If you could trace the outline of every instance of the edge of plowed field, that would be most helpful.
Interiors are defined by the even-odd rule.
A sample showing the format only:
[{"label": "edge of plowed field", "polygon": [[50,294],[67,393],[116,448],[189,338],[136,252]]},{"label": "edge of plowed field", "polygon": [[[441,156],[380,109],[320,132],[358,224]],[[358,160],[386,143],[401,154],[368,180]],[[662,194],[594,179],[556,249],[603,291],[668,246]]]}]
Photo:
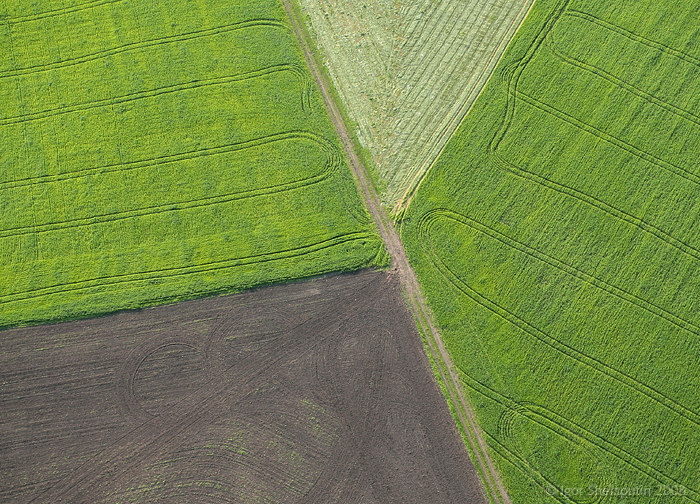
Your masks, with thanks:
[{"label": "edge of plowed field", "polygon": [[388,218],[382,206],[373,180],[357,149],[337,101],[337,97],[315,52],[298,5],[292,0],[282,0],[311,72],[324,99],[330,119],[344,147],[344,153],[353,174],[358,191],[377,226],[391,258],[393,270],[399,276],[404,294],[412,311],[427,348],[429,357],[437,373],[436,377],[467,443],[472,459],[484,485],[485,496],[493,503],[512,504],[503,482],[489,453],[483,434],[476,421],[475,413],[460,382],[459,375],[438,331],[434,317],[422,293],[416,276],[408,261],[403,245],[392,223]]}]

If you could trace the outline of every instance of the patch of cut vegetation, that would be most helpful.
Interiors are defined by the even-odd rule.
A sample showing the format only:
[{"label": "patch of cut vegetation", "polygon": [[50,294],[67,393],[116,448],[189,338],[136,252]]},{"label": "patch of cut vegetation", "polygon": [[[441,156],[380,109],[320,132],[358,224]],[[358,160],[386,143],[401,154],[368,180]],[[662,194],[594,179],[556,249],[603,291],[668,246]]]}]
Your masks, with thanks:
[{"label": "patch of cut vegetation", "polygon": [[0,11],[0,326],[85,316],[338,271],[384,264],[383,248],[360,201],[333,130],[312,82],[282,6],[276,1],[171,0],[164,2],[114,0],[77,3],[66,1],[29,2],[9,0]]},{"label": "patch of cut vegetation", "polygon": [[700,65],[700,4],[697,0],[614,2],[586,0],[541,0],[536,3],[488,85],[419,188],[402,221],[402,237],[479,418],[514,502],[700,503],[700,301]]},{"label": "patch of cut vegetation", "polygon": [[351,118],[356,124],[360,143],[370,151],[384,186],[383,199],[391,208],[406,201],[474,102],[531,4],[531,0],[406,1],[400,0],[380,0],[375,2],[328,0],[299,0],[309,19],[333,82]]}]

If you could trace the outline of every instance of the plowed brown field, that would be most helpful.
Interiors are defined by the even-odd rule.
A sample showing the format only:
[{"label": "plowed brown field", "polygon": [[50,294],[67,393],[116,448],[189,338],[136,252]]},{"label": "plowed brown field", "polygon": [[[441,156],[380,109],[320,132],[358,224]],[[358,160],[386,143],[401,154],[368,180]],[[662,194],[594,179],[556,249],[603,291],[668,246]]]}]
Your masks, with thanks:
[{"label": "plowed brown field", "polygon": [[431,371],[395,276],[374,271],[306,282],[71,323],[4,331],[0,362],[0,502],[130,502],[429,503],[483,502],[479,483]]}]

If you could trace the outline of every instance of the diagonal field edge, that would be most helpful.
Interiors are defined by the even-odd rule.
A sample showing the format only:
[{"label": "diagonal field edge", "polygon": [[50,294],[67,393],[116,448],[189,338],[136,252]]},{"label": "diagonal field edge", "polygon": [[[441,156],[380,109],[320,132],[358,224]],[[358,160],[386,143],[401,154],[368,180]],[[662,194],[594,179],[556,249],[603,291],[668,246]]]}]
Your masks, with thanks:
[{"label": "diagonal field edge", "polygon": [[[329,90],[329,85],[320,70],[303,29],[303,21],[298,18],[291,0],[282,0],[295,33],[303,50],[310,70],[322,94],[331,120],[343,144],[358,190],[379,230],[400,279],[403,289],[418,320],[424,320],[427,327],[423,328],[425,334],[431,335],[426,340],[435,361],[442,363],[440,371],[444,383],[451,383],[451,387],[447,388],[452,402],[461,406],[456,409],[463,428],[468,437],[484,478],[483,482],[491,488],[491,493],[500,497],[500,501],[506,504],[512,504],[504,485],[487,451],[485,440],[478,427],[473,410],[462,388],[450,356],[443,343],[433,317],[423,297],[415,274],[410,266],[404,249],[399,237],[384,211],[366,168],[356,153],[351,137],[340,112]],[[449,382],[442,366],[449,370]]]}]

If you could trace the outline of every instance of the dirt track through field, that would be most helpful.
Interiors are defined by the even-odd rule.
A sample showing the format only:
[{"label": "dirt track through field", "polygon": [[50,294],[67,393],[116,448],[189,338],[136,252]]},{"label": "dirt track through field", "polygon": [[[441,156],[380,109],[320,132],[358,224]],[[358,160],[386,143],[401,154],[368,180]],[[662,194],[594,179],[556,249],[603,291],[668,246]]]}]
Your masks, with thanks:
[{"label": "dirt track through field", "polygon": [[391,222],[387,218],[367,170],[356,151],[350,134],[332,94],[328,83],[313,52],[304,26],[291,0],[282,0],[303,50],[308,64],[325,101],[331,121],[342,141],[348,162],[353,172],[358,189],[378,227],[392,260],[392,264],[400,279],[401,284],[427,342],[433,359],[438,362],[441,378],[448,392],[448,398],[455,407],[462,427],[468,439],[489,493],[494,499],[505,504],[512,504],[495,466],[488,453],[485,440],[476,421],[474,411],[466,396],[455,367],[450,356],[445,347],[432,315],[421,292],[417,279],[409,263],[402,243]]},{"label": "dirt track through field", "polygon": [[483,503],[482,490],[434,379],[395,274],[364,272],[256,290],[239,295],[211,298],[88,320],[1,332],[0,373],[0,499],[1,503],[264,502],[291,504]]}]

